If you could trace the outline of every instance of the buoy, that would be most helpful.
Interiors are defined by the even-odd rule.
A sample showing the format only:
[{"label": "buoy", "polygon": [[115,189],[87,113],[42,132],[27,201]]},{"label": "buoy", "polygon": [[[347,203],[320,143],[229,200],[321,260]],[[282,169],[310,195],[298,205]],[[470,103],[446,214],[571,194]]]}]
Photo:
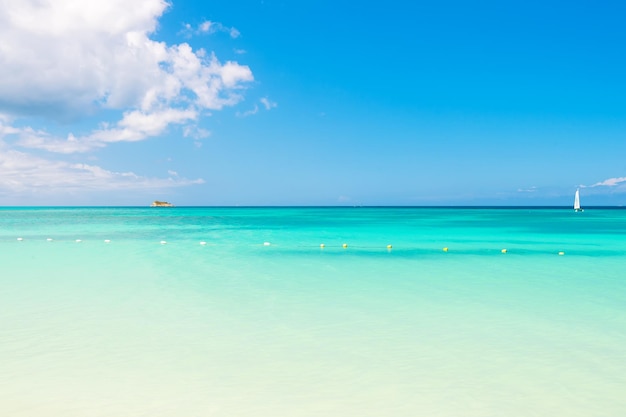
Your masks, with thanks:
[{"label": "buoy", "polygon": [[201,241],[200,244],[201,245],[206,245],[206,242],[205,241]]},{"label": "buoy", "polygon": [[565,252],[561,251],[557,253],[559,254],[558,255],[562,256],[563,254],[564,256]]},{"label": "buoy", "polygon": [[264,242],[263,246],[264,245],[265,246],[269,246],[272,244],[269,242]]},{"label": "buoy", "polygon": [[326,245],[322,243],[321,245],[320,243],[320,248],[324,248],[325,246]]},{"label": "buoy", "polygon": [[81,241],[83,240],[79,239],[74,240],[77,242],[75,243],[78,243],[83,242]]},{"label": "buoy", "polygon": [[24,239],[20,237],[19,238],[18,236],[17,241],[21,241]]},{"label": "buoy", "polygon": [[448,252],[448,247],[444,247],[443,250],[444,252]]},{"label": "buoy", "polygon": [[343,248],[347,248],[348,246],[345,242],[342,246]]},{"label": "buoy", "polygon": [[105,243],[109,243],[112,242],[108,239],[105,239],[104,242]]},{"label": "buoy", "polygon": [[49,242],[54,241],[52,240],[54,239],[50,238],[45,239]]},{"label": "buoy", "polygon": [[507,253],[507,249],[502,249],[501,252],[502,253],[504,254]]},{"label": "buoy", "polygon": [[164,245],[168,243],[164,240],[163,240],[159,242],[161,243],[160,244]]},{"label": "buoy", "polygon": [[387,247],[387,249],[392,249],[392,245],[390,244],[388,244]]}]

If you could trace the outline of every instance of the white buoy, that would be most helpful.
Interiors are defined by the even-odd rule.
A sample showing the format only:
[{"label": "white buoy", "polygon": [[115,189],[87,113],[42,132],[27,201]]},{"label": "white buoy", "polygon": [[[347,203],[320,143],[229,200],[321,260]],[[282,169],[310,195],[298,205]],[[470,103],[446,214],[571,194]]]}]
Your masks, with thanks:
[{"label": "white buoy", "polygon": [[20,237],[19,238],[18,236],[17,241],[21,241],[24,239]]},{"label": "white buoy", "polygon": [[75,241],[76,243],[80,243],[83,241],[80,239],[76,239]]},{"label": "white buoy", "polygon": [[265,246],[269,246],[272,244],[269,242],[264,242],[263,246],[264,245]]},{"label": "white buoy", "polygon": [[202,246],[206,245],[206,242],[205,241],[201,241],[200,244],[200,245],[204,245]]},{"label": "white buoy", "polygon": [[164,240],[163,240],[159,242],[161,243],[160,244],[164,245],[168,243]]},{"label": "white buoy", "polygon": [[50,238],[45,239],[49,242],[54,241],[52,240],[54,239]]},{"label": "white buoy", "polygon": [[108,239],[105,239],[104,242],[105,243],[109,243],[112,242]]}]

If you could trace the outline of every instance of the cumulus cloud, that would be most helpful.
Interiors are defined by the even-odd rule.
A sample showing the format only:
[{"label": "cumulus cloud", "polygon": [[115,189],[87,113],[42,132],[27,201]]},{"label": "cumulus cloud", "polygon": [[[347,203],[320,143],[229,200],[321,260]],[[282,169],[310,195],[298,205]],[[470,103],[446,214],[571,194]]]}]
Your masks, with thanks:
[{"label": "cumulus cloud", "polygon": [[180,105],[216,109],[237,103],[242,97],[235,91],[241,89],[244,83],[254,80],[249,67],[230,61],[222,64],[214,55],[202,50],[196,52],[186,43],[171,46],[149,39],[167,5],[162,0],[109,0],[105,2],[84,2],[72,0],[39,1],[31,0],[0,0],[0,64],[0,110],[18,115],[43,115],[53,117],[74,117],[104,108],[123,109],[133,107],[148,111],[159,107]]},{"label": "cumulus cloud", "polygon": [[[170,126],[180,126],[184,132],[194,132],[197,138],[209,133],[197,127],[200,116],[240,103],[246,86],[255,79],[249,67],[233,61],[222,62],[212,53],[201,49],[195,50],[188,43],[170,44],[152,39],[160,18],[170,5],[165,0],[110,0],[99,2],[75,0],[0,0],[0,140],[5,137],[2,147],[3,178],[0,187],[12,187],[18,184],[37,186],[38,177],[19,161],[33,161],[57,181],[58,186],[83,183],[87,186],[113,184],[185,185],[195,183],[179,179],[154,180],[128,173],[118,173],[95,167],[56,160],[48,160],[24,153],[23,149],[36,149],[58,154],[68,154],[94,151],[114,143],[141,141],[164,134]],[[42,119],[64,122],[97,119],[99,114],[107,114],[108,123],[97,123],[91,128],[82,125],[80,132],[50,132],[36,126]],[[196,30],[209,33],[222,30],[234,38],[240,35],[237,29],[207,20]],[[12,166],[9,157],[17,159]],[[68,180],[71,173],[76,181]]]},{"label": "cumulus cloud", "polygon": [[[0,36],[3,40],[0,50],[0,107],[5,111],[27,115],[72,116],[77,112],[92,111],[94,107],[132,105],[153,78],[159,75],[157,71],[148,71],[145,76],[135,71],[155,65],[164,57],[163,46],[153,42],[142,46],[140,39],[153,31],[156,25],[156,19],[168,6],[162,1],[139,2],[135,1],[80,2],[68,0],[53,1],[17,0],[0,0]],[[127,6],[126,13],[119,13],[123,4]]]}]

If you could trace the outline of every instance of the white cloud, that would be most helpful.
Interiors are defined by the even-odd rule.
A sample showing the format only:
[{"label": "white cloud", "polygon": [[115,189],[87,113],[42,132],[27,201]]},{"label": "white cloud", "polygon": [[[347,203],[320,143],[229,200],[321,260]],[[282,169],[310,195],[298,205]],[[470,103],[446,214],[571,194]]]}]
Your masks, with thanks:
[{"label": "white cloud", "polygon": [[[155,79],[159,74],[151,69],[163,58],[162,50],[156,42],[143,42],[156,26],[156,18],[162,14],[168,4],[160,0],[142,1],[113,0],[105,2],[83,2],[72,0],[38,1],[31,0],[0,0],[0,38],[4,40],[0,46],[0,107],[6,111],[28,115],[50,115],[58,117],[72,117],[79,113],[93,111],[96,107],[131,105]],[[149,70],[144,74],[136,70]]]},{"label": "white cloud", "polygon": [[219,68],[219,74],[222,81],[225,87],[230,88],[237,88],[241,82],[253,81],[252,75],[248,67],[242,66],[236,63],[237,62],[228,61]]},{"label": "white cloud", "polygon": [[[235,114],[239,117],[246,117],[257,114],[259,110],[259,107],[256,103],[253,108],[247,111],[242,112],[238,112]],[[260,99],[259,100],[259,101],[263,106],[266,110],[270,110],[273,108],[277,107],[277,103],[270,101],[268,98],[264,97]]]},{"label": "white cloud", "polygon": [[139,108],[145,112],[162,107],[194,107],[214,109],[236,104],[242,96],[231,91],[243,89],[243,83],[254,80],[249,67],[229,61],[223,64],[212,54],[207,55],[205,51],[195,51],[186,43],[171,46],[149,39],[167,5],[163,0],[109,0],[105,2],[89,2],[74,0],[37,1],[33,0],[0,0],[0,66],[0,110],[13,115],[42,116],[70,119],[93,113],[103,108],[118,109]]},{"label": "white cloud", "polygon": [[183,136],[185,137],[189,137],[198,140],[206,138],[210,136],[211,132],[205,129],[200,128],[196,126],[188,125],[184,127],[183,132]]},{"label": "white cloud", "polygon": [[[216,27],[215,26],[212,21],[205,21],[199,25],[198,26],[198,31],[201,32],[209,33],[210,32],[212,27]],[[189,27],[190,27],[190,25],[186,25]]]},{"label": "white cloud", "polygon": [[20,129],[18,134],[19,138],[18,142],[19,146],[29,148],[42,149],[51,152],[70,154],[68,153],[86,152],[105,145],[103,144],[96,144],[78,140],[71,132],[65,140],[55,137],[47,132],[26,127]]},{"label": "white cloud", "polygon": [[235,28],[230,28],[229,33],[229,34],[231,37],[232,38],[236,38],[240,36],[240,32]]},{"label": "white cloud", "polygon": [[181,124],[197,118],[197,112],[190,110],[180,110],[171,108],[151,113],[144,113],[137,110],[125,113],[115,128],[104,128],[93,131],[89,136],[77,137],[70,133],[66,139],[56,138],[43,131],[36,131],[31,128],[14,129],[13,133],[19,135],[18,145],[27,148],[43,149],[52,152],[70,154],[68,153],[86,152],[103,147],[110,143],[119,142],[133,142],[160,135],[170,124]]},{"label": "white cloud", "polygon": [[167,178],[150,178],[141,176],[131,172],[113,172],[93,165],[60,161],[52,161],[7,148],[0,143],[0,189],[7,190],[13,192],[35,191],[47,194],[77,190],[132,190],[161,189],[205,183],[203,179],[189,180],[173,175]]},{"label": "white cloud", "polygon": [[249,110],[242,112],[238,112],[235,114],[239,117],[247,117],[255,114],[258,113],[259,109],[258,105],[255,104],[253,108]]},{"label": "white cloud", "polygon": [[9,124],[11,120],[10,118],[0,114],[0,139],[8,135],[12,135],[19,134],[20,130],[20,129],[10,126]]},{"label": "white cloud", "polygon": [[[221,62],[214,54],[201,49],[195,50],[187,43],[169,44],[151,39],[160,18],[169,6],[166,0],[109,0],[105,1],[61,0],[0,0],[0,134],[0,190],[47,187],[51,189],[79,187],[110,189],[183,186],[200,183],[179,177],[162,179],[149,178],[129,172],[113,172],[96,166],[58,160],[59,155],[93,151],[113,143],[141,141],[164,134],[172,126],[179,125],[184,133],[197,139],[208,136],[208,131],[197,127],[200,117],[240,102],[247,84],[255,79],[250,68],[233,61]],[[67,121],[89,121],[93,127],[82,124],[79,132],[48,131],[40,127],[43,120]],[[202,25],[204,31],[222,31],[234,38],[240,35],[237,29],[213,21]],[[23,147],[57,153],[48,159],[23,152]],[[96,120],[105,113],[107,121]]]},{"label": "white cloud", "polygon": [[204,33],[206,34],[210,34],[218,32],[223,32],[228,33],[230,37],[234,39],[240,37],[240,32],[236,28],[232,27],[228,27],[219,22],[214,22],[207,20],[198,25],[197,29],[194,31],[191,25],[187,24],[185,26],[186,32],[194,32],[198,34]]},{"label": "white cloud", "polygon": [[537,191],[537,187],[536,186],[532,186],[529,188],[518,188],[517,192],[524,193],[532,193]]},{"label": "white cloud", "polygon": [[589,186],[581,185],[581,189],[582,188],[590,187],[589,188],[604,186],[610,187],[614,187],[619,185],[622,183],[626,182],[626,177],[616,177],[614,178],[610,178],[600,182],[594,184]]},{"label": "white cloud", "polygon": [[265,98],[261,98],[260,101],[264,106],[266,109],[267,110],[277,107],[277,103],[275,102],[270,101],[268,98],[264,97]]}]

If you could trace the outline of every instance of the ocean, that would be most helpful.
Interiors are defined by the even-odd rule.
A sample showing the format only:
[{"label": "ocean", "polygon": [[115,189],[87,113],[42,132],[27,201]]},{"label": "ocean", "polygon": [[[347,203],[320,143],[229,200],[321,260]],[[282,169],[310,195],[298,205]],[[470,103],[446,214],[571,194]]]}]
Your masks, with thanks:
[{"label": "ocean", "polygon": [[589,208],[580,214],[566,208],[21,208],[0,207],[0,416],[22,417],[178,416],[271,417],[353,416],[506,417],[616,417],[626,412],[626,209]]}]

